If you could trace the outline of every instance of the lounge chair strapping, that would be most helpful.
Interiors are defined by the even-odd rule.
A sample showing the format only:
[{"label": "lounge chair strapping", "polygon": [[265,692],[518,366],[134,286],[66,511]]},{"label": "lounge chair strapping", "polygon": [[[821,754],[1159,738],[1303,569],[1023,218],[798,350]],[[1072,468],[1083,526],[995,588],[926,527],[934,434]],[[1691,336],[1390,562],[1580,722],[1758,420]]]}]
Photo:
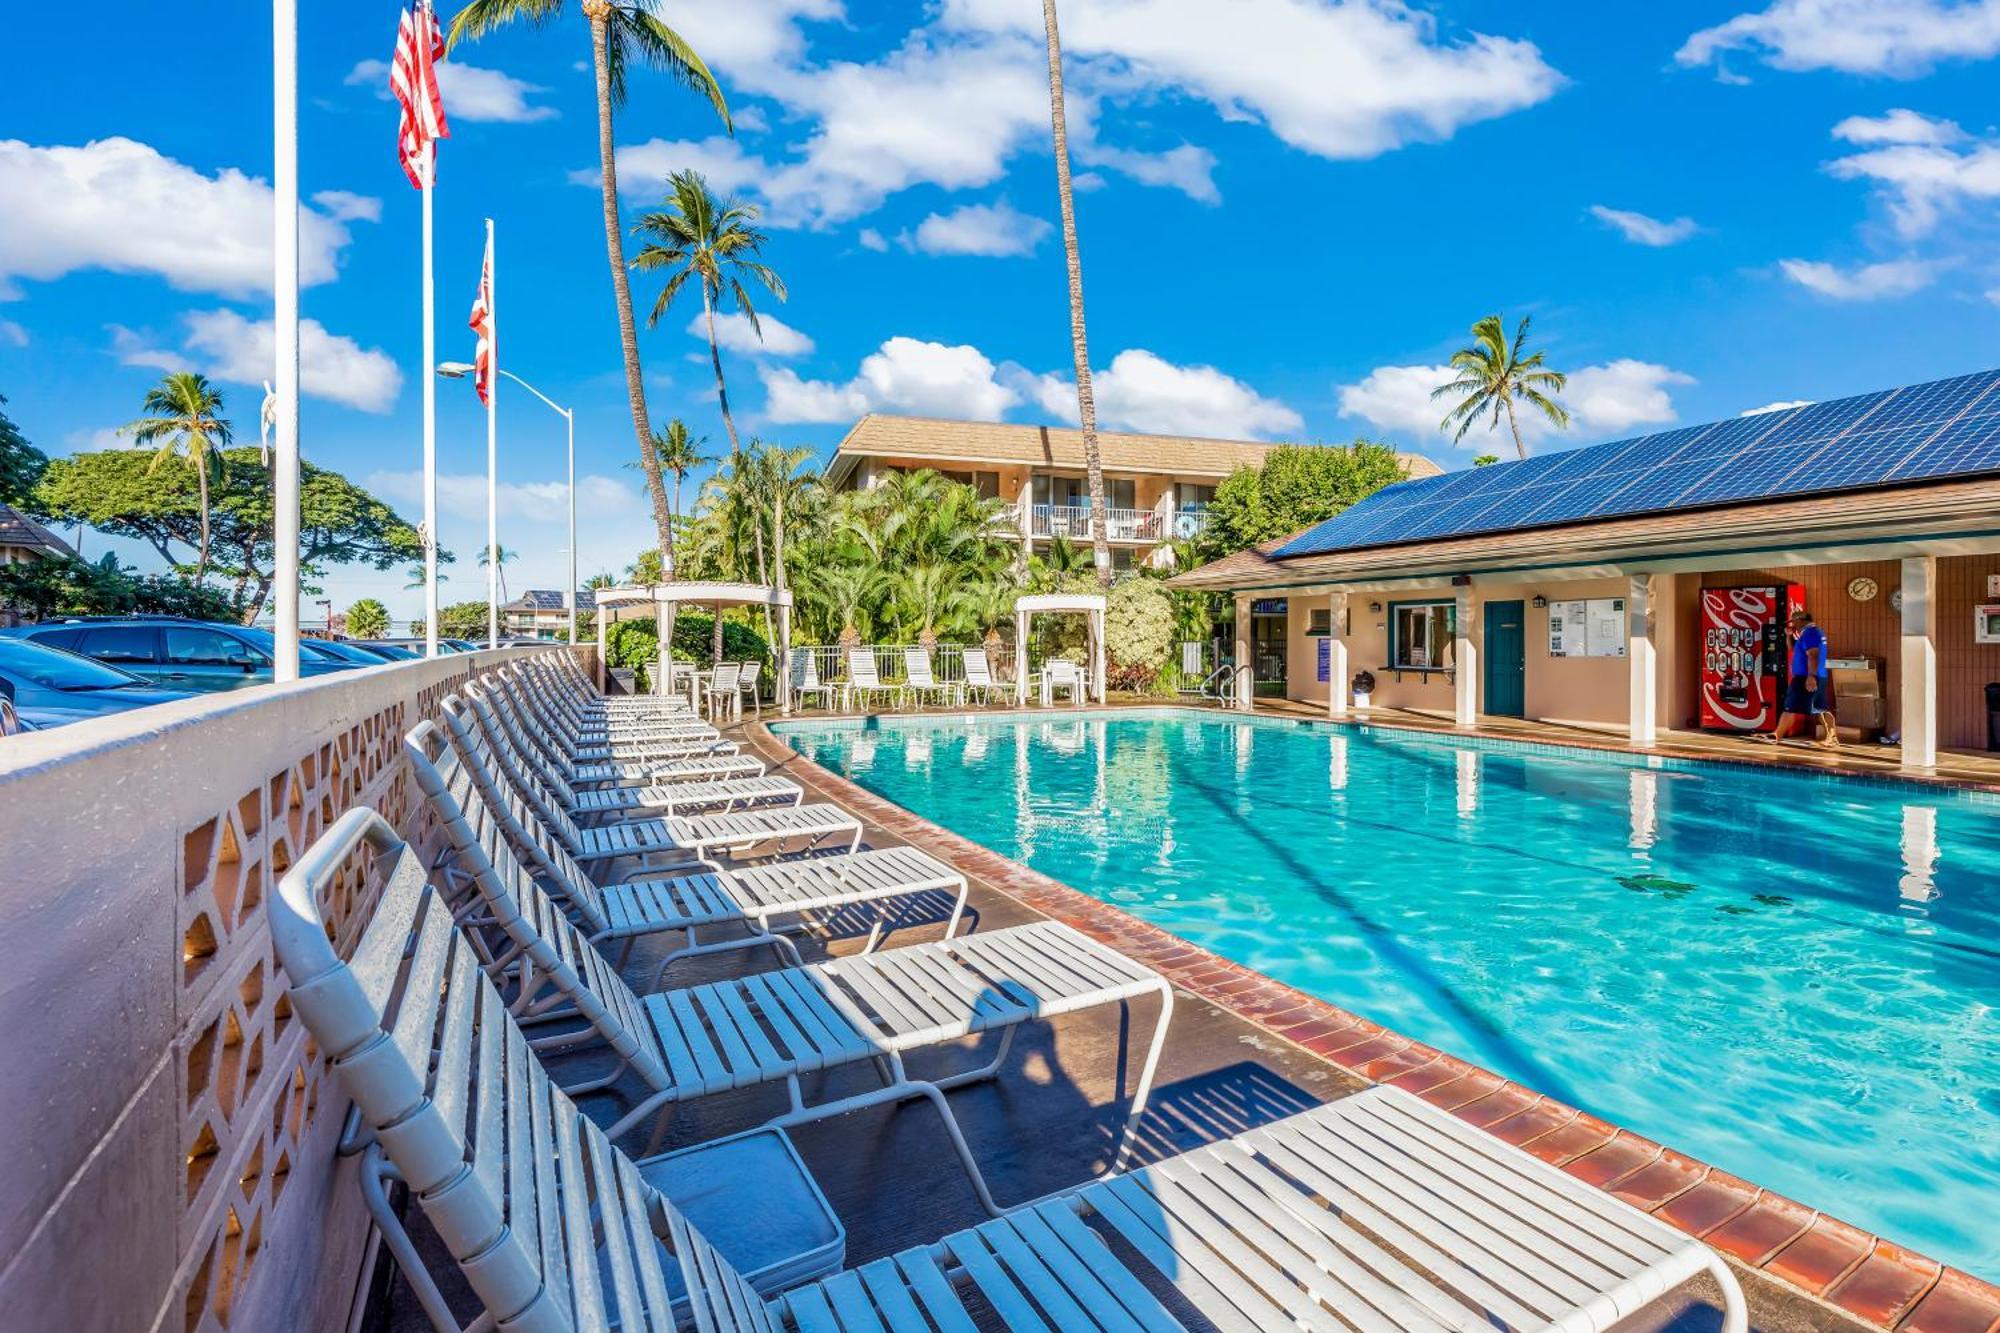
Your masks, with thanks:
[{"label": "lounge chair strapping", "polygon": [[[620,1069],[587,1087],[604,1088],[628,1066],[654,1091],[608,1131],[615,1139],[676,1103],[737,1088],[783,1081],[792,1108],[767,1123],[783,1128],[881,1104],[921,1098],[933,1104],[982,1203],[998,1211],[942,1092],[998,1073],[1020,1024],[1152,995],[1160,1000],[1160,1016],[1134,1094],[1119,1152],[1121,1160],[1147,1100],[1172,1010],[1171,990],[1158,975],[1060,923],[1049,921],[882,951],[640,997],[495,839],[472,832],[486,821],[468,783],[455,783],[430,763],[422,723],[407,747],[423,788],[497,928],[505,932],[521,965],[516,1010],[541,1013],[562,1004],[589,1026],[583,1034],[538,1039],[567,1047],[593,1035],[618,1054]],[[1002,1036],[991,1062],[944,1078],[921,1080],[909,1076],[902,1057],[993,1030]],[[861,1063],[874,1064],[884,1086],[807,1106],[798,1076]]]},{"label": "lounge chair strapping", "polygon": [[859,693],[864,708],[876,695],[888,696],[892,707],[899,706],[906,689],[901,685],[885,685],[880,678],[875,653],[871,647],[851,647],[847,653],[848,677],[843,693],[843,709],[852,711],[855,697]]},{"label": "lounge chair strapping", "polygon": [[[594,944],[671,932],[684,933],[684,946],[663,955],[653,985],[674,961],[702,954],[768,946],[799,963],[798,950],[777,929],[861,906],[885,911],[890,902],[944,895],[952,901],[945,938],[957,933],[969,887],[964,875],[912,847],[892,847],[725,869],[711,864],[695,873],[599,885],[543,823],[518,790],[502,784],[474,751],[456,742],[447,747],[438,724],[425,723],[412,730],[404,746],[419,788],[443,826],[454,855],[467,876],[499,876],[499,890],[520,897],[518,883],[531,868],[560,893],[570,914]],[[887,918],[878,915],[863,951],[871,951],[880,943]],[[702,932],[721,927],[742,928],[744,935],[704,941]]]},{"label": "lounge chair strapping", "polygon": [[927,695],[935,695],[941,704],[951,704],[958,691],[954,685],[939,682],[934,675],[930,654],[922,646],[905,646],[904,653],[907,689],[919,703]]},{"label": "lounge chair strapping", "polygon": [[1004,700],[1007,696],[1005,690],[995,681],[985,647],[967,647],[963,654],[964,675],[963,694],[968,700],[976,693],[981,704],[990,704],[996,694]]},{"label": "lounge chair strapping", "polygon": [[[293,1007],[324,1052],[374,1140],[367,1152],[391,1161],[484,1306],[481,1324],[518,1333],[618,1328],[663,1333],[676,1327],[674,1269],[703,1333],[844,1330],[972,1330],[975,1314],[1006,1330],[1169,1330],[1181,1327],[1158,1296],[1170,1287],[1209,1324],[1220,1329],[1525,1330],[1601,1333],[1705,1272],[1722,1290],[1724,1333],[1748,1326],[1739,1285],[1719,1256],[1696,1241],[1396,1088],[1380,1087],[1013,1212],[848,1272],[768,1298],[735,1268],[547,1076],[439,899],[426,891],[421,862],[373,810],[351,810],[285,874],[271,909],[271,932]],[[315,896],[363,841],[394,869],[351,965],[332,950]]]},{"label": "lounge chair strapping", "polygon": [[496,695],[484,681],[469,681],[461,688],[476,708],[484,706],[519,753],[538,755],[549,770],[560,771],[563,781],[579,789],[610,784],[640,784],[693,779],[716,780],[761,775],[766,771],[763,762],[738,752],[734,746],[670,759],[581,761],[570,760],[562,746],[535,717],[522,713],[511,695]]},{"label": "lounge chair strapping", "polygon": [[792,649],[790,668],[790,684],[794,708],[802,708],[808,698],[818,697],[828,709],[835,706],[836,686],[821,682],[814,653],[808,648]]}]

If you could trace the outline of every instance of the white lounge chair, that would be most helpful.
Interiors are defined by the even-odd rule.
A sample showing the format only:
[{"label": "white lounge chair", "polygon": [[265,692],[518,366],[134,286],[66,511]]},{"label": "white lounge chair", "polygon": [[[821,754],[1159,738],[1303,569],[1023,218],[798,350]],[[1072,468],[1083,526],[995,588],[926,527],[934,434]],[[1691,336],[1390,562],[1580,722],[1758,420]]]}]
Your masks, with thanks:
[{"label": "white lounge chair", "polygon": [[[519,989],[511,1006],[517,1013],[571,1015],[587,1029],[538,1039],[539,1047],[566,1049],[596,1039],[609,1046],[653,1091],[607,1131],[616,1139],[674,1103],[780,1080],[787,1085],[790,1109],[766,1123],[785,1128],[880,1104],[924,1098],[937,1109],[983,1205],[998,1212],[942,1091],[997,1075],[1020,1024],[1153,995],[1160,1000],[1160,1015],[1117,1151],[1121,1160],[1149,1094],[1172,1009],[1171,989],[1158,975],[1060,923],[1047,921],[854,956],[640,997],[518,865],[492,873],[475,860],[466,871],[484,902],[488,919],[512,941],[513,953],[487,952],[513,968]],[[1002,1034],[996,1055],[985,1064],[937,1079],[914,1079],[902,1066],[905,1053],[942,1047],[994,1030]],[[807,1106],[797,1076],[872,1062],[884,1085]],[[453,817],[449,790],[435,797],[424,784],[445,825],[471,825],[466,813]],[[616,1072],[587,1086],[610,1087]]]},{"label": "white lounge chair", "polygon": [[[374,1158],[393,1163],[483,1307],[479,1325],[528,1333],[607,1328],[669,1330],[681,1322],[669,1273],[677,1268],[693,1325],[706,1333],[842,1330],[972,1330],[975,1321],[1010,1330],[1179,1329],[1156,1293],[1171,1288],[1206,1324],[1223,1329],[1523,1330],[1603,1333],[1706,1273],[1721,1289],[1724,1333],[1747,1330],[1741,1287],[1717,1252],[1401,1090],[1382,1086],[1017,1210],[943,1239],[771,1297],[727,1258],[549,1078],[441,901],[425,889],[422,863],[377,813],[352,809],[285,874],[270,910],[272,939],[293,1006],[357,1107]],[[364,841],[392,872],[351,965],[334,953],[316,896]],[[385,1208],[391,1247],[423,1291],[421,1259]]]},{"label": "white lounge chair", "polygon": [[906,689],[919,704],[926,695],[935,695],[941,704],[950,705],[957,693],[955,686],[939,682],[934,675],[930,653],[920,646],[906,646],[904,650]]},{"label": "white lounge chair", "polygon": [[[582,868],[519,793],[502,787],[490,772],[445,741],[436,724],[424,722],[406,737],[405,749],[421,791],[439,819],[461,868],[469,877],[496,876],[511,886],[533,869],[552,885],[593,944],[629,943],[639,937],[679,932],[685,945],[663,956],[652,986],[675,960],[712,952],[771,947],[797,964],[799,951],[779,930],[808,929],[837,913],[865,907],[879,909],[862,952],[872,952],[884,938],[890,902],[941,899],[951,902],[944,938],[957,934],[969,886],[964,875],[910,846],[875,849],[725,869],[711,864],[697,873],[600,885]],[[741,927],[745,935],[703,941],[702,933],[720,927]]]},{"label": "white lounge chair", "polygon": [[843,690],[843,711],[853,711],[854,697],[859,692],[864,708],[877,694],[888,696],[892,707],[899,706],[906,688],[901,685],[885,685],[880,678],[874,649],[867,647],[852,647],[847,652],[848,678]]},{"label": "white lounge chair", "polygon": [[1074,663],[1065,659],[1051,659],[1044,664],[1040,679],[1040,702],[1045,707],[1051,705],[1058,693],[1067,690],[1072,705],[1081,706],[1088,694],[1083,671]]},{"label": "white lounge chair", "polygon": [[[573,762],[562,756],[561,748],[536,721],[525,719],[509,699],[489,690],[485,681],[469,681],[461,688],[476,710],[485,708],[484,716],[498,723],[517,751],[542,757],[545,771],[556,770],[581,799],[585,788],[597,789],[608,785],[629,787],[688,780],[714,781],[763,775],[766,770],[762,761],[738,752],[734,747],[665,760]],[[606,796],[606,808],[628,808],[612,796]],[[575,808],[582,812],[592,807],[580,799]]]},{"label": "white lounge chair", "polygon": [[837,690],[834,685],[823,683],[819,678],[815,654],[808,648],[792,649],[790,668],[790,686],[794,709],[802,709],[807,698],[819,697],[827,709],[834,708]]},{"label": "white lounge chair", "polygon": [[[760,682],[763,665],[762,660],[752,660],[742,664],[739,675],[738,686],[742,701],[749,703],[755,716],[761,718],[761,705]],[[740,716],[741,706],[739,702],[738,715]]]},{"label": "white lounge chair", "polygon": [[963,698],[968,702],[975,692],[982,704],[990,704],[997,694],[1004,702],[1008,697],[1007,691],[995,681],[985,647],[967,647],[963,653],[964,680],[961,693]]},{"label": "white lounge chair", "polygon": [[488,678],[513,710],[535,743],[565,767],[604,764],[656,765],[670,760],[737,753],[739,748],[734,742],[700,736],[652,738],[632,741],[612,741],[594,738],[554,715],[532,695],[520,691],[503,674]]}]

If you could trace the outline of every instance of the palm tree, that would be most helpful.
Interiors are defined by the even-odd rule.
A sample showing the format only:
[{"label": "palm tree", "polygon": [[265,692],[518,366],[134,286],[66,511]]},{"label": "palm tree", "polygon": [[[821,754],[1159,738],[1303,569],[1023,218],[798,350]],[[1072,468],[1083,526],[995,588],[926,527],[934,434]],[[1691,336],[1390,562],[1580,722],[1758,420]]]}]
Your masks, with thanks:
[{"label": "palm tree", "polygon": [[1484,316],[1470,328],[1475,343],[1454,353],[1449,362],[1459,378],[1432,391],[1432,400],[1457,395],[1457,401],[1439,425],[1441,430],[1452,434],[1454,442],[1460,441],[1481,414],[1490,412],[1489,429],[1496,428],[1504,412],[1520,459],[1528,455],[1515,415],[1516,398],[1534,407],[1559,428],[1567,428],[1571,417],[1565,407],[1549,395],[1562,392],[1566,385],[1566,374],[1545,367],[1543,351],[1522,355],[1530,324],[1529,316],[1520,319],[1510,345],[1501,315]]},{"label": "palm tree", "polygon": [[813,581],[808,590],[808,603],[825,614],[827,627],[838,626],[838,642],[844,647],[856,646],[862,641],[860,626],[865,608],[881,590],[882,574],[878,567],[858,564],[842,566],[820,566],[815,568]]},{"label": "palm tree", "polygon": [[141,407],[148,415],[121,427],[119,433],[131,436],[140,445],[159,445],[149,471],[157,471],[169,458],[184,456],[196,471],[200,494],[199,546],[194,581],[201,582],[208,568],[210,543],[210,484],[221,482],[225,466],[221,451],[232,442],[232,424],[222,415],[224,404],[221,392],[199,373],[182,371],[165,374],[158,385],[147,391]]},{"label": "palm tree", "polygon": [[669,422],[664,432],[655,432],[654,445],[659,470],[672,473],[674,479],[670,515],[677,520],[680,514],[681,492],[685,477],[691,470],[717,462],[716,458],[701,453],[701,448],[706,442],[705,437],[693,437],[683,419],[675,418]]},{"label": "palm tree", "polygon": [[[516,557],[517,552],[503,546],[497,546],[497,577],[500,601],[503,606],[508,600],[504,571],[506,565]],[[481,568],[485,568],[489,563],[489,552],[482,548],[478,562]]]},{"label": "palm tree", "polygon": [[[580,9],[589,24],[596,91],[603,219],[632,421],[653,502],[656,524],[664,505],[662,480],[654,456],[625,257],[617,189],[613,112],[626,101],[628,67],[634,59],[664,72],[679,83],[706,97],[733,134],[728,106],[716,80],[693,49],[657,15],[661,0],[581,0]],[[561,15],[565,0],[470,0],[449,25],[448,47],[463,39],[477,40],[518,20],[541,26]],[[673,570],[672,528],[668,524],[659,529],[663,565],[670,578]]]},{"label": "palm tree", "polygon": [[595,591],[616,586],[616,578],[608,572],[599,572],[586,579],[583,586],[586,591]]},{"label": "palm tree", "polygon": [[958,606],[965,575],[963,568],[944,563],[925,562],[907,567],[891,575],[894,595],[917,628],[916,640],[927,652],[936,646],[937,629]]},{"label": "palm tree", "polygon": [[1092,537],[1095,567],[1100,584],[1109,585],[1113,578],[1106,522],[1102,464],[1097,435],[1094,398],[1086,341],[1082,282],[1067,139],[1060,39],[1055,0],[1043,0],[1050,83],[1053,142],[1068,281],[1071,339],[1073,347],[1081,435],[1083,439],[1092,516]]}]

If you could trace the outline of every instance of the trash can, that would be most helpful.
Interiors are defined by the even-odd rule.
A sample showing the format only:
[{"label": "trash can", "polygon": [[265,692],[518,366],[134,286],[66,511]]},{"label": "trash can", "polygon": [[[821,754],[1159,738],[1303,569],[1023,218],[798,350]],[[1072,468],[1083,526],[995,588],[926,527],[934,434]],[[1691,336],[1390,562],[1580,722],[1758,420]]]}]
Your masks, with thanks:
[{"label": "trash can", "polygon": [[1984,688],[1988,728],[1988,746],[1990,750],[2000,751],[2000,681],[1987,684]]}]

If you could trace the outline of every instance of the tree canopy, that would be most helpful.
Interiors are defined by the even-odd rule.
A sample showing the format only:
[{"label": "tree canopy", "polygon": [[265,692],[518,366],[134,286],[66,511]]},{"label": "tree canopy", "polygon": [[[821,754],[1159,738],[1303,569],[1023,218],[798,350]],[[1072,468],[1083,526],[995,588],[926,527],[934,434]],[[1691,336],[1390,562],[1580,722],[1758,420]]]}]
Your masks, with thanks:
[{"label": "tree canopy", "polygon": [[1271,451],[1260,469],[1242,468],[1219,484],[1197,552],[1204,559],[1214,559],[1277,537],[1287,536],[1330,517],[1388,485],[1405,480],[1401,462],[1392,447],[1358,439],[1349,446],[1281,445]]},{"label": "tree canopy", "polygon": [[[137,450],[107,450],[50,461],[33,495],[32,506],[60,522],[84,522],[106,533],[144,541],[176,568],[189,567],[183,555],[200,550],[201,510],[198,476],[186,468],[153,469],[151,455]],[[333,565],[362,565],[382,570],[423,556],[418,530],[381,501],[339,473],[302,462],[301,493],[301,574],[306,579],[321,577]],[[223,477],[211,490],[210,535],[211,567],[232,581],[228,601],[245,624],[255,619],[268,596],[274,574],[275,509],[269,471],[256,447],[224,450]],[[440,550],[441,563],[452,558]]]},{"label": "tree canopy", "polygon": [[30,508],[33,491],[47,465],[47,458],[29,442],[4,411],[5,397],[0,394],[0,504]]},{"label": "tree canopy", "polygon": [[372,598],[362,598],[349,607],[345,615],[346,633],[355,639],[376,639],[386,637],[391,623],[387,608],[380,600]]},{"label": "tree canopy", "polygon": [[209,620],[227,620],[234,609],[221,591],[174,574],[141,576],[118,561],[115,553],[107,552],[94,562],[67,556],[0,566],[0,605],[33,622],[60,616],[158,614]]}]

